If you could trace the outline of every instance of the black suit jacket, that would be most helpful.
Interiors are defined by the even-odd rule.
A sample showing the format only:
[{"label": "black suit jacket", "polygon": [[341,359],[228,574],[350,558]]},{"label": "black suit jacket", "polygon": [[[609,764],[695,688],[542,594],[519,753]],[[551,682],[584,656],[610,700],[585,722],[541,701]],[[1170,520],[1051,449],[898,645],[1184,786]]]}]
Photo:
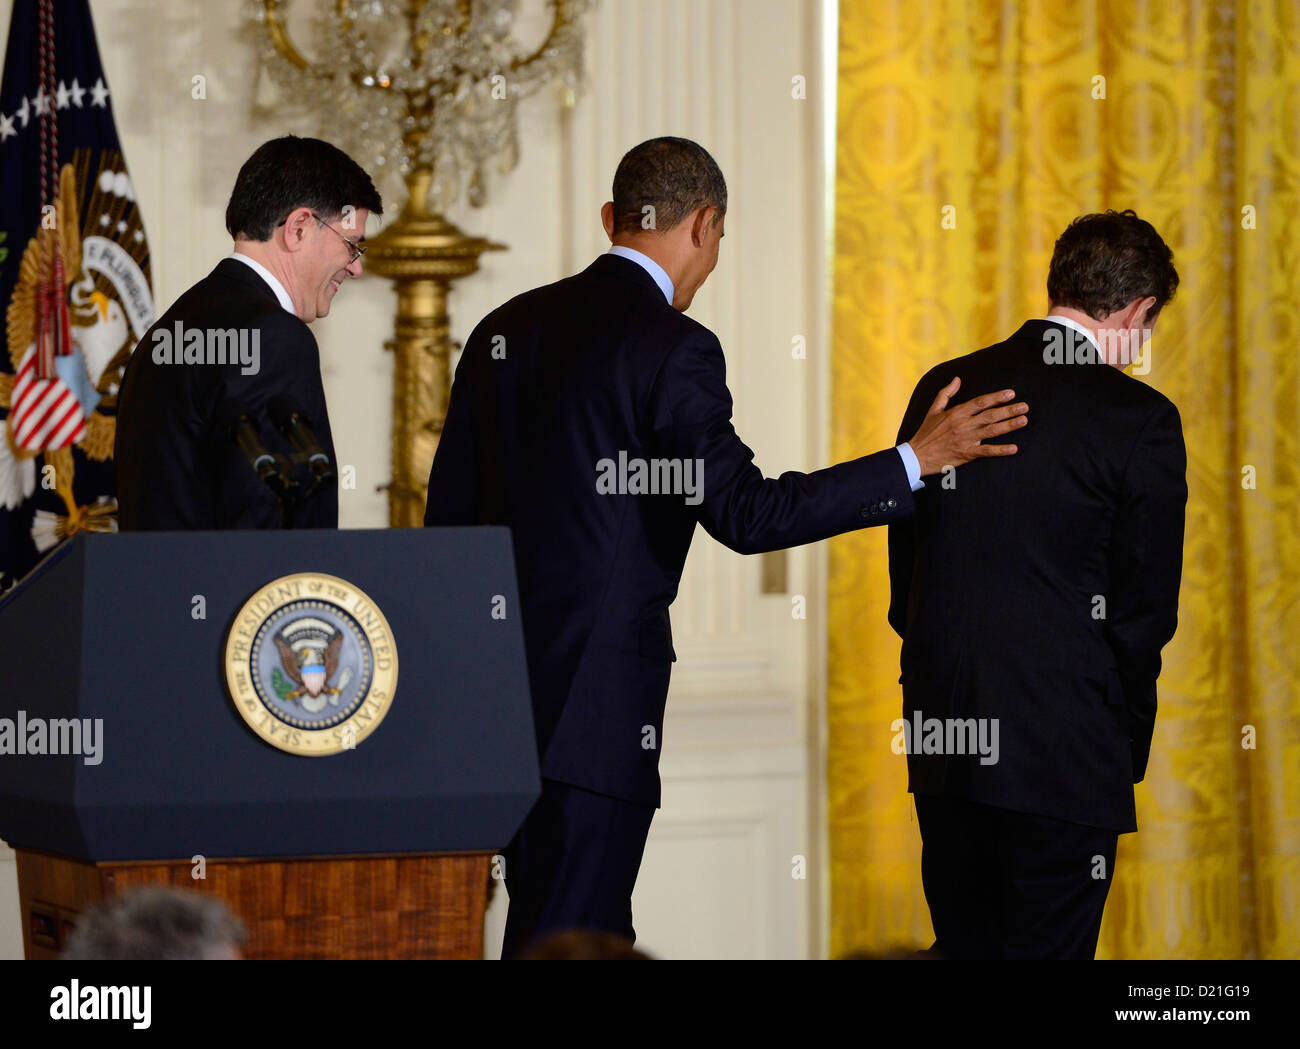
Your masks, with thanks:
[{"label": "black suit jacket", "polygon": [[[202,280],[185,292],[141,340],[127,364],[118,401],[115,449],[119,526],[124,530],[250,529],[280,527],[280,507],[274,494],[259,479],[221,425],[221,405],[229,399],[242,405],[258,425],[262,442],[270,452],[291,456],[292,448],[274,428],[265,409],[276,393],[293,395],[308,418],[322,450],[335,461],[316,342],[305,323],[281,307],[273,291],[257,272],[239,260],[226,258]],[[257,333],[257,372],[245,375],[240,364],[162,364],[155,362],[155,330],[174,335],[177,322],[189,329],[244,331],[248,347]],[[330,484],[300,504],[286,522],[289,527],[338,527],[338,486]],[[303,484],[310,482],[304,468],[296,466],[293,475]]]},{"label": "black suit jacket", "polygon": [[1015,457],[973,461],[955,474],[949,488],[935,475],[918,494],[915,518],[890,528],[891,624],[903,639],[901,663],[905,718],[997,718],[999,723],[998,762],[986,765],[969,756],[908,754],[909,791],[965,797],[1002,808],[1122,831],[1136,830],[1133,785],[1145,775],[1154,724],[1161,649],[1175,634],[1186,500],[1185,455],[1179,413],[1163,394],[1103,363],[1045,363],[1045,338],[1067,340],[1079,357],[1092,348],[1083,336],[1055,322],[1033,320],[1006,341],[933,368],[918,384],[901,427],[910,434],[945,383],[960,375],[962,400],[1008,387],[1029,404],[1029,425],[995,440],[1019,445]]},{"label": "black suit jacket", "polygon": [[[710,330],[673,308],[643,267],[625,258],[604,254],[580,274],[518,296],[485,317],[467,342],[452,386],[448,414],[430,475],[426,525],[505,524],[512,528],[542,776],[631,801],[659,805],[658,763],[671,664],[675,659],[669,616],[696,523],[733,550],[749,554],[807,543],[863,526],[897,521],[912,513],[912,497],[901,457],[892,449],[808,474],[791,472],[766,480],[733,428],[722,347]],[[698,506],[679,495],[598,492],[599,461],[619,462],[620,453],[631,460],[701,460],[703,481]]]}]

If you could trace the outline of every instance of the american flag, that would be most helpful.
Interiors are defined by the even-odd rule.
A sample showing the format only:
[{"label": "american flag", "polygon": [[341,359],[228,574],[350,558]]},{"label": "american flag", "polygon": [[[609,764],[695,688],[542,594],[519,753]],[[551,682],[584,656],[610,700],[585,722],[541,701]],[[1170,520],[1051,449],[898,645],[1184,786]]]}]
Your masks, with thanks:
[{"label": "american flag", "polygon": [[126,359],[153,319],[148,246],[114,121],[111,93],[101,65],[88,0],[23,0],[13,6],[0,89],[0,304],[5,310],[5,350],[0,359],[0,592],[12,586],[51,548],[75,531],[115,529],[113,442],[117,389]]}]

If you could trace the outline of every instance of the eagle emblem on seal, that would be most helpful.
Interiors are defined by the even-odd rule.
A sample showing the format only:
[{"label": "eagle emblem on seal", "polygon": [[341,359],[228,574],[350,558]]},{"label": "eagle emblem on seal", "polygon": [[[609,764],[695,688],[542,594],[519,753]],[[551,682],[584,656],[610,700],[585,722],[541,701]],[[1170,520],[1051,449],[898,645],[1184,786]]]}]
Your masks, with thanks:
[{"label": "eagle emblem on seal", "polygon": [[281,666],[288,677],[288,683],[276,673],[274,683],[276,694],[286,701],[298,701],[308,712],[315,713],[323,709],[327,701],[337,706],[339,697],[352,675],[346,669],[337,686],[329,684],[338,670],[343,634],[325,620],[309,617],[295,620],[272,637],[280,655]]}]

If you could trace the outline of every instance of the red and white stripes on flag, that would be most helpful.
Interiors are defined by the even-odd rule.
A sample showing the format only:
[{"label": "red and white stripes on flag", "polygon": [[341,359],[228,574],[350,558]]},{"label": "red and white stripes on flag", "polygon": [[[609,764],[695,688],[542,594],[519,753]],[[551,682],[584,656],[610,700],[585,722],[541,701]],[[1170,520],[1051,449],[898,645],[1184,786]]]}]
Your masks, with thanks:
[{"label": "red and white stripes on flag", "polygon": [[72,391],[57,374],[47,380],[37,377],[35,346],[26,353],[15,376],[8,422],[15,446],[32,453],[61,448],[74,444],[84,437],[86,422],[82,406]]}]

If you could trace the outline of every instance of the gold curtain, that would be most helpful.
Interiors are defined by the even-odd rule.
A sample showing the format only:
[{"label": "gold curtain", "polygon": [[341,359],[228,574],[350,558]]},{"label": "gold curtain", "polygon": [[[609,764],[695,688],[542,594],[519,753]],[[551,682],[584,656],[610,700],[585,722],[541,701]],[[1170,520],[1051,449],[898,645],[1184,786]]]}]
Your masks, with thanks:
[{"label": "gold curtain", "polygon": [[[1180,406],[1187,446],[1189,498],[1178,633],[1166,650],[1150,769],[1137,791],[1139,833],[1122,836],[1098,950],[1100,958],[1279,958],[1300,956],[1300,453],[1296,431],[1300,390],[1300,0],[1217,3],[976,0],[846,0],[840,5],[833,337],[833,442],[837,461],[890,445],[916,379],[933,364],[1006,338],[1025,319],[1046,315],[1046,271],[1055,237],[1079,213],[1130,206],[1155,225],[1173,249],[1183,284],[1152,339],[1149,381]],[[832,954],[933,942],[919,869],[920,841],[902,756],[891,754],[889,722],[899,715],[898,640],[884,620],[889,591],[884,531],[873,528],[833,540],[830,554],[829,793]]]}]

